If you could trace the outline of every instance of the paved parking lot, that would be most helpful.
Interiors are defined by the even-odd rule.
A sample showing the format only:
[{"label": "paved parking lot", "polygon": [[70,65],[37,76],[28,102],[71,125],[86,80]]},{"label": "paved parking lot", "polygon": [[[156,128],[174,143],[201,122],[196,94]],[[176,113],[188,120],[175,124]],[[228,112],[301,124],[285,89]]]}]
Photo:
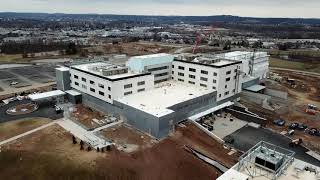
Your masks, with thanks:
[{"label": "paved parking lot", "polygon": [[[39,86],[40,85],[55,82],[55,66],[53,65],[41,65],[37,66],[33,66],[17,67],[2,69],[0,71],[0,86],[3,91],[1,94],[9,94],[18,90],[23,87],[30,87],[30,88]],[[16,82],[16,84],[10,84],[14,82]]]},{"label": "paved parking lot", "polygon": [[279,134],[270,130],[261,128],[255,128],[248,126],[242,128],[231,134],[231,135],[234,139],[234,143],[230,145],[242,151],[247,151],[256,144],[261,141],[269,142],[270,143],[293,151],[296,153],[295,157],[302,160],[320,167],[320,161],[312,157],[305,153],[309,150],[301,146],[300,146],[293,148],[289,146],[289,142],[291,142],[291,140],[287,137]]},{"label": "paved parking lot", "polygon": [[56,114],[55,107],[54,109],[54,104],[48,102],[46,103],[41,103],[38,110],[32,113],[24,115],[18,115],[12,116],[14,115],[8,115],[6,112],[7,109],[14,106],[18,105],[19,104],[32,102],[29,100],[23,100],[21,101],[15,101],[8,104],[0,107],[0,123],[5,122],[21,119],[25,118],[40,117],[49,118],[54,120],[59,119],[63,117],[63,114]]}]

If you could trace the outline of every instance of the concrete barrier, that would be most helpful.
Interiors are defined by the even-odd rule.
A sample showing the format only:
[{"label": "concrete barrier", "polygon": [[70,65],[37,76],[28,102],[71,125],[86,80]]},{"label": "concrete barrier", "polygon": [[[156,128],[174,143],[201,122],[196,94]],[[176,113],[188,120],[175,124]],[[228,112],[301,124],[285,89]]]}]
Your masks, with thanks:
[{"label": "concrete barrier", "polygon": [[265,89],[264,94],[274,97],[277,97],[283,99],[287,99],[288,97],[288,93],[283,91],[276,90],[270,89]]},{"label": "concrete barrier", "polygon": [[190,120],[190,121],[203,131],[211,137],[218,141],[220,143],[224,144],[225,141],[217,136],[213,133],[209,131],[209,130],[202,126],[200,126],[202,125],[196,122],[197,121]]},{"label": "concrete barrier", "polygon": [[250,112],[236,110],[232,108],[228,108],[227,107],[226,112],[231,114],[235,117],[241,120],[245,120],[244,121],[256,123],[261,125],[264,126],[266,125],[267,121],[265,118],[260,117],[256,115],[254,115]]}]

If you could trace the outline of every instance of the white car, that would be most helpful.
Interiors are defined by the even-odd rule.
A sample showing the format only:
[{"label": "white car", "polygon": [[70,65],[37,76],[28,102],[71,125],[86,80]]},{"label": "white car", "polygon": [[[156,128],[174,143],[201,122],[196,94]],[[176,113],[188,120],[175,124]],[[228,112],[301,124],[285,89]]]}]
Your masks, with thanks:
[{"label": "white car", "polygon": [[19,82],[14,81],[10,83],[10,86],[13,86],[19,84]]}]

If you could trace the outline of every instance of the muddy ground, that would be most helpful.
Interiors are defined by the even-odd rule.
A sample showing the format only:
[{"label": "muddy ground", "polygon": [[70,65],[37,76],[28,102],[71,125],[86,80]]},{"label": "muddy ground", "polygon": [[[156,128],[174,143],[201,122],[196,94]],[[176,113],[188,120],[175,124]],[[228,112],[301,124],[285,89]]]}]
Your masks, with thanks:
[{"label": "muddy ground", "polygon": [[230,167],[234,165],[237,161],[239,154],[227,155],[230,150],[225,149],[223,146],[208,136],[192,124],[186,123],[186,127],[177,127],[177,131],[171,136],[153,145],[131,153],[120,151],[113,147],[111,151],[103,153],[94,151],[79,151],[79,144],[73,145],[70,134],[56,125],[50,127],[23,138],[11,144],[2,147],[0,155],[0,171],[2,179],[105,179],[119,179],[166,180],[173,179],[178,180],[193,179],[210,180],[215,179],[220,173],[213,167],[196,158],[195,156],[185,150],[183,146],[188,145],[200,151]]},{"label": "muddy ground", "polygon": [[[251,102],[244,99],[241,100],[241,103],[245,105],[252,111],[267,119],[268,120],[267,127],[277,131],[277,132],[288,131],[288,126],[292,123],[296,122],[306,124],[310,128],[316,128],[320,129],[320,112],[315,115],[306,114],[305,110],[308,104],[313,104],[320,108],[320,77],[311,76],[298,74],[298,73],[282,71],[278,70],[274,72],[285,78],[295,79],[296,86],[291,86],[285,79],[280,82],[271,81],[267,81],[266,85],[269,88],[288,92],[288,99],[286,100],[281,99],[277,98],[272,98],[272,103],[280,107],[274,111],[267,110],[262,108]],[[306,131],[300,131],[296,130],[295,135],[291,138],[302,138],[305,145],[309,148],[318,152],[320,152],[320,137],[310,136],[307,129]],[[286,125],[283,127],[275,126],[272,121],[279,118],[286,120]]]}]

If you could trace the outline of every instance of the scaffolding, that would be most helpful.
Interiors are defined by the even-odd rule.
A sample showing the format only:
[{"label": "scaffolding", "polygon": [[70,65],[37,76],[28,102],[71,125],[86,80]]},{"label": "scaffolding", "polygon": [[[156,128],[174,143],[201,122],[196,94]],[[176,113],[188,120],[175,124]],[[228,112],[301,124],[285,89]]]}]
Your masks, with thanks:
[{"label": "scaffolding", "polygon": [[[247,174],[253,178],[263,176],[267,178],[272,180],[276,180],[280,176],[281,176],[288,167],[294,160],[295,152],[283,148],[263,141],[261,141],[245,153],[239,158],[239,163],[235,166],[236,170],[240,172],[243,171]],[[274,169],[267,168],[267,163],[271,163],[275,164]],[[258,164],[257,159],[261,160],[262,159],[264,160],[264,164]]]}]

